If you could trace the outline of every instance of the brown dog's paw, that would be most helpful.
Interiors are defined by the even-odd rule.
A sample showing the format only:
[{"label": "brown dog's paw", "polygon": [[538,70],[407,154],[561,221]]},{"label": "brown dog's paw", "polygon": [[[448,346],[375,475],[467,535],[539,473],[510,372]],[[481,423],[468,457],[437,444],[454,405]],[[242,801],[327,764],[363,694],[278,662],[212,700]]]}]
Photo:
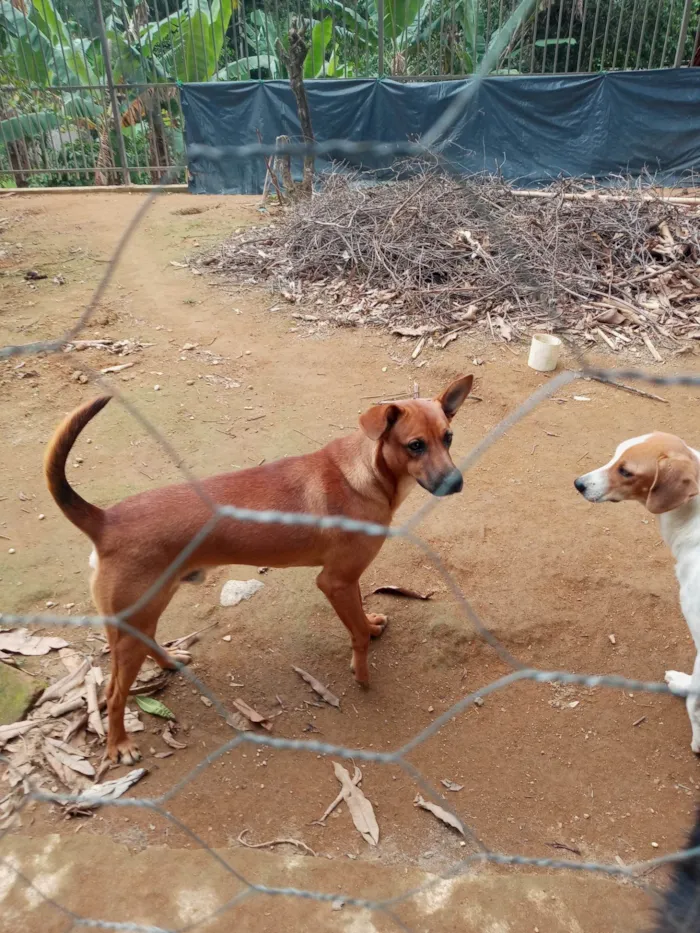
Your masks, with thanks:
[{"label": "brown dog's paw", "polygon": [[108,744],[107,751],[107,757],[115,764],[133,765],[141,760],[141,755],[136,745],[132,740],[128,738],[113,745]]},{"label": "brown dog's paw", "polygon": [[367,613],[367,617],[372,637],[378,637],[382,634],[388,623],[388,619],[386,615],[374,613]]},{"label": "brown dog's paw", "polygon": [[365,655],[361,658],[357,658],[355,652],[353,652],[350,668],[354,675],[356,682],[363,687],[369,687],[369,671],[368,667],[367,656]]},{"label": "brown dog's paw", "polygon": [[174,661],[181,665],[187,665],[191,663],[192,659],[192,655],[188,651],[182,650],[175,650],[173,651],[169,651],[169,657]]}]

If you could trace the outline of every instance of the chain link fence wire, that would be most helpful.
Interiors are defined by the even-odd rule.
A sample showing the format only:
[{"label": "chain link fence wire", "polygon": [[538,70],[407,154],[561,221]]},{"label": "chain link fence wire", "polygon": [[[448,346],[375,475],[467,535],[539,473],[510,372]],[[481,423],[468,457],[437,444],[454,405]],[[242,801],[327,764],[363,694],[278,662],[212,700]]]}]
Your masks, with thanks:
[{"label": "chain link fence wire", "polygon": [[[10,858],[0,857],[0,865],[14,874],[45,903],[63,915],[69,924],[67,932],[86,928],[141,933],[189,933],[226,914],[235,924],[237,907],[254,897],[293,897],[329,904],[341,898],[345,905],[380,913],[405,933],[415,933],[395,911],[400,905],[484,863],[597,874],[628,879],[653,891],[643,876],[655,868],[700,857],[700,847],[677,851],[631,865],[530,857],[490,849],[472,828],[470,818],[442,794],[409,759],[410,754],[480,699],[525,681],[662,694],[671,692],[664,683],[638,681],[620,676],[602,676],[527,667],[504,646],[488,628],[438,554],[417,535],[417,528],[440,502],[432,497],[400,527],[387,527],[344,517],[243,509],[211,501],[195,476],[186,469],[170,442],[117,388],[93,371],[91,379],[115,396],[176,464],[210,510],[211,516],[158,581],[135,603],[115,617],[1,614],[0,621],[3,625],[83,627],[114,626],[142,640],[151,649],[157,644],[131,625],[129,619],[165,584],[223,518],[262,524],[301,525],[385,538],[404,538],[422,551],[446,584],[462,617],[510,668],[511,672],[463,697],[403,745],[390,751],[354,748],[323,741],[289,739],[242,731],[207,755],[166,792],[156,797],[123,797],[99,802],[101,807],[142,808],[158,814],[183,833],[244,889],[207,916],[175,928],[112,921],[104,916],[80,916],[42,890],[39,882],[20,871]],[[432,879],[384,899],[369,899],[341,890],[331,892],[261,884],[241,873],[168,808],[170,801],[222,756],[247,745],[399,767],[431,801],[438,803],[462,824],[470,851]],[[486,451],[541,403],[572,382],[586,376],[611,382],[623,379],[649,382],[654,385],[700,386],[700,376],[682,373],[662,376],[637,370],[595,368],[572,346],[579,368],[556,375],[504,418],[474,448],[457,466],[463,474],[472,469]],[[476,92],[479,79],[491,68],[487,60],[474,83],[468,86],[419,144],[350,143],[341,139],[312,145],[290,144],[282,148],[294,155],[327,152],[355,154],[371,150],[387,157],[398,155],[424,155],[427,148],[439,145]],[[159,192],[155,190],[146,198],[121,238],[91,299],[78,321],[60,338],[0,348],[0,361],[24,355],[57,353],[84,328],[110,284],[126,247]],[[189,156],[206,154],[207,159],[254,158],[281,150],[263,144],[221,150],[198,146]],[[32,800],[81,805],[85,794],[50,793],[31,787],[17,806],[20,813]],[[230,714],[224,702],[186,666],[178,665],[178,672],[210,702],[223,719]],[[513,31],[531,7],[534,0],[522,0],[510,24]],[[0,832],[0,843],[10,831],[9,827]],[[543,282],[543,294],[555,285]],[[502,53],[496,48],[491,51],[496,58]],[[543,297],[544,307],[552,304]]]}]

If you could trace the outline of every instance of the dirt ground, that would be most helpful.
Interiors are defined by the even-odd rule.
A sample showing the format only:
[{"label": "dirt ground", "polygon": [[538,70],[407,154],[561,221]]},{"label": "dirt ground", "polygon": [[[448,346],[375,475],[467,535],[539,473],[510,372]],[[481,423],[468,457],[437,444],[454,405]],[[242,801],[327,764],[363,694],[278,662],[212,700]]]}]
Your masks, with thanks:
[{"label": "dirt ground", "polygon": [[[526,349],[460,340],[411,361],[413,343],[376,331],[340,331],[295,318],[292,305],[271,314],[272,298],[260,289],[237,290],[173,264],[244,225],[261,221],[256,198],[201,198],[195,203],[211,208],[198,216],[174,213],[194,199],[178,194],[160,197],[135,236],[103,304],[83,336],[138,339],[152,345],[127,359],[137,364],[114,377],[129,399],[163,433],[187,468],[203,476],[311,450],[355,426],[358,413],[378,398],[408,396],[416,379],[425,394],[437,391],[460,372],[475,372],[477,401],[466,403],[455,422],[455,460],[546,379],[526,367]],[[679,608],[672,563],[651,517],[636,505],[592,506],[573,490],[573,477],[607,460],[619,440],[659,428],[698,442],[698,390],[660,389],[671,404],[665,406],[592,383],[574,383],[507,433],[467,476],[463,495],[436,504],[419,531],[502,644],[528,666],[660,680],[667,668],[692,669],[692,643]],[[193,670],[228,707],[239,697],[263,712],[276,712],[274,735],[387,751],[403,744],[462,696],[503,676],[509,669],[476,635],[440,571],[411,543],[391,540],[365,576],[363,591],[388,582],[436,592],[427,602],[372,595],[366,605],[390,616],[390,627],[372,649],[372,688],[363,693],[350,678],[348,636],[314,584],[314,570],[271,571],[260,577],[253,568],[223,568],[202,587],[183,588],[161,620],[160,641],[217,623],[194,648]],[[534,857],[633,862],[681,847],[697,800],[699,774],[684,706],[672,698],[616,690],[520,684],[493,694],[452,721],[407,756],[434,786],[445,778],[464,786],[449,801],[490,849]],[[330,760],[310,753],[242,746],[201,768],[168,802],[168,809],[198,837],[146,809],[102,810],[81,832],[105,834],[131,848],[232,846],[245,829],[251,842],[291,836],[343,865],[345,857],[443,871],[469,850],[459,836],[413,805],[418,786],[398,767],[363,763],[363,789],[374,804],[383,839],[375,851],[362,842],[343,807],[322,826],[314,824],[338,791]],[[100,350],[0,363],[0,593],[3,612],[40,613],[50,601],[68,615],[91,611],[87,562],[91,544],[58,512],[43,484],[42,451],[60,417],[96,393],[74,373],[126,362]],[[143,196],[116,195],[16,197],[0,202],[0,341],[4,344],[58,336],[77,318],[104,269],[104,262]],[[108,505],[126,494],[176,480],[180,469],[130,415],[114,402],[89,426],[69,462],[71,481],[89,501]],[[175,677],[161,697],[177,715],[186,749],[160,760],[162,721],[143,715],[148,730],[138,737],[149,773],[136,792],[153,797],[171,789],[234,733],[184,679]],[[261,579],[265,589],[236,608],[219,607],[220,585],[230,577]],[[54,808],[36,805],[21,833],[76,832]],[[312,672],[341,697],[341,711],[319,705],[290,667],[293,663]],[[90,651],[102,644],[81,629],[61,634]],[[427,494],[417,489],[402,507],[400,521],[425,503]],[[50,677],[54,661],[42,659],[26,666]],[[25,282],[26,269],[48,273],[45,281]]]}]

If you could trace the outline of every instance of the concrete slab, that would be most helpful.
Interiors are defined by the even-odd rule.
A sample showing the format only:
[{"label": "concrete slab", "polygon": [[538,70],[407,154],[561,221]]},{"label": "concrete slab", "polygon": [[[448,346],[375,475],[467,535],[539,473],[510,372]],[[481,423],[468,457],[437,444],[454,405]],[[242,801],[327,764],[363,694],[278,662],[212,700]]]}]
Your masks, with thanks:
[{"label": "concrete slab", "polygon": [[[86,826],[80,835],[30,837],[23,832],[0,841],[0,930],[4,933],[67,933],[76,917],[106,921],[132,933],[180,930],[195,925],[198,933],[305,933],[312,929],[328,933],[396,933],[401,929],[386,912],[331,901],[337,897],[373,899],[391,898],[423,885],[424,890],[392,909],[412,933],[634,933],[648,929],[650,903],[639,888],[590,873],[531,873],[485,869],[446,881],[407,866],[384,865],[377,861],[332,860],[299,854],[279,855],[239,848],[209,852],[198,849],[148,848],[135,854],[106,836],[91,835]],[[319,892],[329,899],[324,901],[290,894],[251,893],[232,904],[246,889],[241,877],[255,884]]]}]

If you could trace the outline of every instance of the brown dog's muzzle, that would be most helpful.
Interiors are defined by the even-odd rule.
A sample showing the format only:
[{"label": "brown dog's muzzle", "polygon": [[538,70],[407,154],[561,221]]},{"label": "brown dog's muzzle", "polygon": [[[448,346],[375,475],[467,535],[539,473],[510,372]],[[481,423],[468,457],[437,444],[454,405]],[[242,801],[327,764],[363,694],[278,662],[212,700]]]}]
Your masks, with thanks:
[{"label": "brown dog's muzzle", "polygon": [[443,497],[461,492],[464,484],[461,472],[458,469],[454,468],[429,484],[426,482],[419,480],[419,484],[425,489],[432,494],[439,497]]}]

